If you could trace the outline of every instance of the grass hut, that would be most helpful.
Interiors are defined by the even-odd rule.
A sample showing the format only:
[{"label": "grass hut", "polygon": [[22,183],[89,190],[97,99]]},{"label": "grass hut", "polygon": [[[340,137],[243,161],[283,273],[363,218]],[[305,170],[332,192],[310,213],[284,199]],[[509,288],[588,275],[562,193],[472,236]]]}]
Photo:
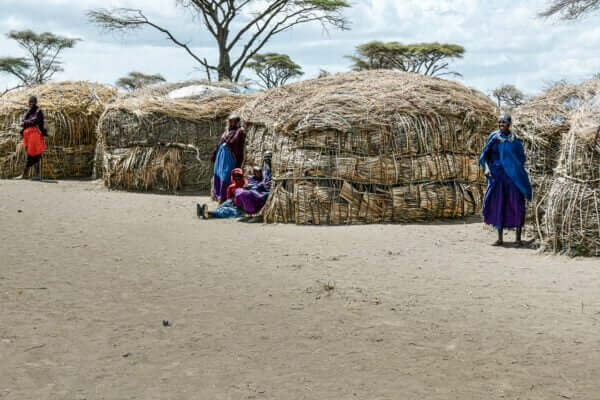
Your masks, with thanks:
[{"label": "grass hut", "polygon": [[97,153],[101,160],[102,175],[106,186],[111,189],[165,193],[195,192],[208,191],[211,183],[212,171],[210,158],[218,140],[225,127],[225,121],[231,112],[239,108],[247,99],[246,95],[227,94],[200,100],[193,99],[170,99],[165,96],[156,96],[144,95],[136,97],[125,97],[107,107],[98,125],[99,149]]},{"label": "grass hut", "polygon": [[528,160],[526,165],[533,187],[533,200],[528,205],[527,217],[528,221],[527,226],[539,235],[539,225],[543,218],[547,198],[554,179],[554,171],[557,166],[563,139],[568,133],[571,128],[570,115],[580,106],[600,93],[600,80],[592,79],[579,84],[559,84],[547,90],[523,106],[517,109],[513,116],[514,128],[517,134],[523,141]]},{"label": "grass hut", "polygon": [[440,218],[457,218],[479,214],[484,190],[483,172],[478,166],[478,157],[488,135],[496,127],[496,108],[487,97],[458,83],[420,75],[388,71],[370,71],[346,73],[302,82],[269,91],[245,105],[240,112],[247,126],[247,164],[260,165],[265,150],[273,151],[274,186],[263,212],[265,221],[304,224],[351,224],[418,221]]},{"label": "grass hut", "polygon": [[39,105],[44,112],[49,135],[46,139],[47,148],[43,158],[43,176],[53,178],[69,178],[90,177],[92,173],[96,138],[95,131],[98,120],[106,105],[116,94],[116,90],[106,86],[85,82],[62,82],[46,84],[11,93],[0,99],[0,178],[12,178],[22,173],[26,155],[20,134],[22,119],[28,108],[28,100],[31,95],[37,95]]},{"label": "grass hut", "polygon": [[600,98],[592,107],[586,106],[575,112],[571,118],[572,124],[570,131],[563,139],[558,164],[546,204],[546,212],[541,229],[545,240],[546,249],[571,255],[600,256],[600,135],[598,131],[600,124]]}]

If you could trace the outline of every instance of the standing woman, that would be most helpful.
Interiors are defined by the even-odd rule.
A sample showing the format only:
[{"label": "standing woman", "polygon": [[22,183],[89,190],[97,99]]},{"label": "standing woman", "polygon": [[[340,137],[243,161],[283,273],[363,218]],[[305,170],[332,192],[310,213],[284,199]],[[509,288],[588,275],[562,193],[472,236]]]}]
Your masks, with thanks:
[{"label": "standing woman", "polygon": [[516,243],[522,246],[521,234],[525,219],[526,207],[525,200],[531,200],[532,190],[528,175],[524,167],[526,159],[522,143],[510,129],[512,121],[510,115],[505,115],[499,119],[499,129],[491,134],[482,152],[480,159],[480,165],[485,169],[488,185],[483,204],[483,214],[485,223],[493,226],[498,232],[498,240],[493,244],[499,246],[503,245],[503,230],[516,228]]},{"label": "standing woman", "polygon": [[236,115],[231,115],[228,121],[228,126],[226,130],[223,134],[216,149],[213,154],[211,160],[214,164],[213,192],[212,194],[213,198],[221,203],[227,199],[227,189],[231,183],[231,173],[233,169],[242,167],[244,158],[245,133],[241,125],[241,121],[240,117]]},{"label": "standing woman", "polygon": [[29,111],[25,114],[22,125],[21,135],[26,149],[27,157],[26,163],[22,175],[16,179],[24,179],[28,172],[29,168],[35,166],[36,173],[32,179],[41,179],[41,171],[40,164],[42,153],[46,147],[44,137],[47,133],[44,127],[44,116],[42,111],[37,104],[37,97],[31,96],[29,100]]}]

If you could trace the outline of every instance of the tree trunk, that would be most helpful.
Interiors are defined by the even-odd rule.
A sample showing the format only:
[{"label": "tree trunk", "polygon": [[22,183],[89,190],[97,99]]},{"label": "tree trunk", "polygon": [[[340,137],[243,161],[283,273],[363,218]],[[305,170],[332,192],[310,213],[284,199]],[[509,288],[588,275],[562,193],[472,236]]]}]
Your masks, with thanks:
[{"label": "tree trunk", "polygon": [[230,59],[229,54],[226,49],[220,49],[219,60],[218,73],[218,77],[219,81],[226,80],[233,81],[233,71]]},{"label": "tree trunk", "polygon": [[217,40],[219,49],[219,53],[218,76],[219,81],[225,80],[234,81],[233,76],[233,69],[231,65],[231,61],[229,53],[227,49],[228,31],[222,28],[223,27],[218,27],[217,34]]}]

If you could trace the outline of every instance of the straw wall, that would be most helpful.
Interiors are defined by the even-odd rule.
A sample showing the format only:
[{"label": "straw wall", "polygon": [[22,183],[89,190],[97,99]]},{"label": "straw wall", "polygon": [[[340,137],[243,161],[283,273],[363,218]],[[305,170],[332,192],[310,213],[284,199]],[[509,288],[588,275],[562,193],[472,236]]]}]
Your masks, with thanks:
[{"label": "straw wall", "polygon": [[39,105],[44,113],[49,136],[45,138],[47,146],[43,159],[43,177],[64,178],[88,177],[92,175],[94,152],[96,141],[95,129],[99,118],[105,106],[116,94],[116,90],[108,87],[87,82],[63,82],[46,84],[12,93],[0,99],[0,178],[13,178],[22,172],[26,156],[20,135],[22,119],[28,108],[28,100],[31,95],[37,95]]},{"label": "straw wall", "polygon": [[495,107],[485,96],[456,83],[419,75],[385,71],[342,74],[300,83],[269,91],[241,109],[243,119],[249,126],[247,133],[247,165],[259,165],[265,150],[273,151],[274,189],[263,212],[266,222],[290,222],[302,224],[339,224],[399,222],[470,216],[480,212],[484,186],[483,173],[477,165],[479,153],[496,122]]},{"label": "straw wall", "polygon": [[528,204],[526,229],[538,236],[542,231],[539,226],[545,213],[548,196],[555,177],[554,171],[558,164],[563,139],[568,133],[571,128],[571,116],[574,111],[600,93],[600,80],[593,79],[577,84],[562,84],[556,85],[533,99],[525,105],[517,109],[513,115],[514,129],[518,136],[522,139],[527,157],[526,168],[530,176],[533,190],[533,199]]},{"label": "straw wall", "polygon": [[556,252],[562,252],[572,255],[600,256],[600,136],[597,132],[600,126],[600,102],[583,107],[572,115],[572,127],[568,135],[564,137],[556,173],[556,178],[548,195],[548,199],[546,204],[547,212],[540,229],[545,239],[546,248]]},{"label": "straw wall", "polygon": [[108,107],[98,126],[99,146],[97,159],[102,166],[102,175],[106,186],[112,189],[172,193],[209,191],[212,174],[210,158],[225,127],[225,121],[230,113],[241,106],[247,100],[245,95],[226,95],[200,101],[183,99],[173,100],[163,97],[146,96],[122,99]]}]

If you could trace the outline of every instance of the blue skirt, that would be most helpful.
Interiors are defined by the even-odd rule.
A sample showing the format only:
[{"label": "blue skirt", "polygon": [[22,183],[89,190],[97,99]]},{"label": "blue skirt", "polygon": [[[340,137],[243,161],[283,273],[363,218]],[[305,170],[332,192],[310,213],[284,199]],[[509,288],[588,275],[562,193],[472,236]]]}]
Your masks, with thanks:
[{"label": "blue skirt", "polygon": [[213,197],[220,201],[226,200],[227,189],[231,182],[231,171],[235,168],[236,162],[232,153],[229,149],[226,144],[221,144],[218,149],[215,159],[213,183]]}]

